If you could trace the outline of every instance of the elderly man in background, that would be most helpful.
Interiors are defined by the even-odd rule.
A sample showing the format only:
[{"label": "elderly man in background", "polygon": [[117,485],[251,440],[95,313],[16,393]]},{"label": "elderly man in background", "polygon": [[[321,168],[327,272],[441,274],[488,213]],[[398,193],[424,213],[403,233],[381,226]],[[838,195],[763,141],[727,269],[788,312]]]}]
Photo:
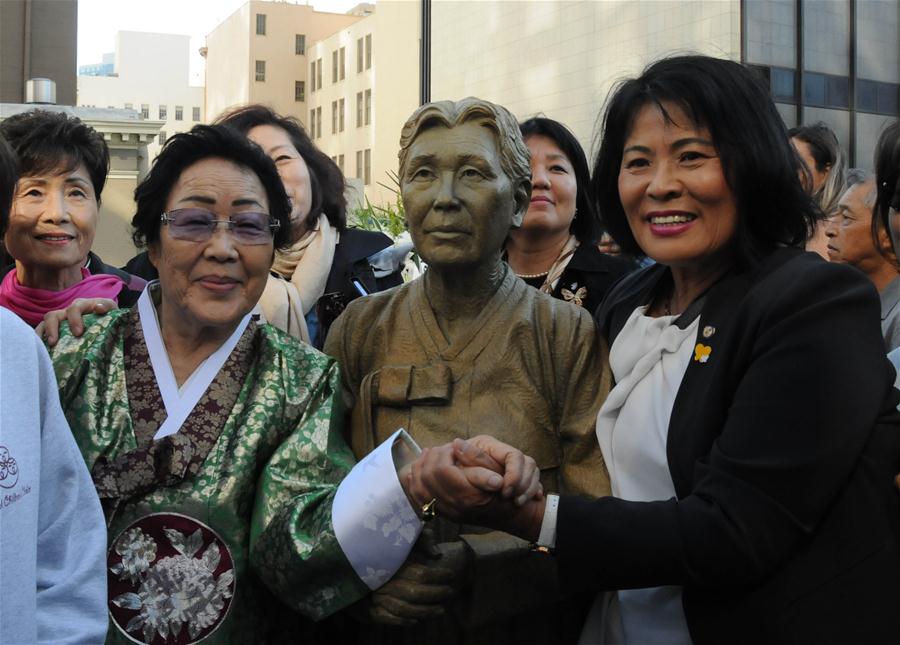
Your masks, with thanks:
[{"label": "elderly man in background", "polygon": [[888,352],[900,345],[900,268],[891,246],[889,234],[879,225],[877,218],[873,224],[873,208],[876,196],[876,186],[874,177],[866,171],[852,168],[847,175],[847,188],[839,200],[837,212],[826,228],[829,258],[832,262],[841,262],[854,266],[865,274],[878,289],[881,299],[881,325]]},{"label": "elderly man in background", "polygon": [[[352,302],[330,331],[324,350],[339,359],[352,410],[351,446],[359,459],[402,426],[423,448],[486,433],[528,452],[536,459],[545,491],[608,495],[608,480],[595,435],[596,414],[611,384],[603,350],[589,313],[527,287],[500,258],[509,229],[520,226],[529,204],[531,188],[529,158],[515,119],[505,108],[470,97],[458,102],[441,101],[420,107],[401,131],[400,182],[408,223],[415,246],[430,268],[420,280]],[[571,614],[577,603],[561,604],[555,590],[555,562],[530,550],[529,544],[512,536],[444,522],[432,522],[405,566],[362,608],[371,620],[400,628],[364,629],[359,641],[384,643],[565,642],[567,632],[576,634],[582,619]]]}]

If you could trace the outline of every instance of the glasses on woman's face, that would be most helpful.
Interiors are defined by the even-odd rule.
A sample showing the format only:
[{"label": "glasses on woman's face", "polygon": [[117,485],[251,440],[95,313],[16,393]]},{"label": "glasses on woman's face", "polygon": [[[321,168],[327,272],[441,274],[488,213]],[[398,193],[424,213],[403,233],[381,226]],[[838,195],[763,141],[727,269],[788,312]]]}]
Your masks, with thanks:
[{"label": "glasses on woman's face", "polygon": [[161,221],[167,224],[172,238],[179,240],[195,242],[204,242],[209,240],[218,226],[223,223],[238,243],[250,245],[259,245],[271,243],[275,233],[280,227],[280,222],[271,218],[267,213],[253,212],[244,212],[236,213],[229,219],[218,219],[213,212],[200,208],[183,208],[169,211],[161,215]]}]

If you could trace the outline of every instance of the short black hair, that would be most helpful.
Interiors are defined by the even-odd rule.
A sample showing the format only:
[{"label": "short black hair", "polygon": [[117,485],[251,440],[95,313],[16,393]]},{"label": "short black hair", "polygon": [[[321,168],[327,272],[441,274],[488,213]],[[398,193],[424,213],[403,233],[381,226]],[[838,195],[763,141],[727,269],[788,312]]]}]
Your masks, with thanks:
[{"label": "short black hair", "polygon": [[0,241],[1,243],[7,227],[17,179],[15,155],[4,138],[0,134]]},{"label": "short black hair", "polygon": [[132,220],[132,237],[135,244],[140,247],[152,244],[158,240],[161,223],[160,217],[164,213],[169,195],[183,172],[197,162],[210,158],[224,159],[249,170],[258,177],[266,192],[270,216],[280,223],[280,228],[275,232],[274,245],[278,249],[288,247],[291,241],[290,222],[290,205],[274,163],[262,150],[237,131],[226,126],[216,125],[197,125],[188,132],[176,134],[167,140],[148,175],[135,189],[136,212]]},{"label": "short black hair", "polygon": [[60,112],[36,109],[11,116],[0,123],[0,135],[6,139],[16,154],[19,177],[36,176],[56,172],[70,172],[82,164],[86,167],[99,205],[110,164],[109,151],[102,135],[76,117]]},{"label": "short black hair", "polygon": [[544,136],[553,141],[569,160],[572,165],[576,182],[576,214],[570,226],[570,231],[580,243],[593,245],[597,243],[603,233],[602,226],[590,193],[590,176],[588,163],[583,148],[569,129],[560,122],[545,117],[537,116],[520,123],[520,130],[524,139],[534,135]]},{"label": "short black hair", "polygon": [[643,254],[632,234],[618,194],[618,180],[625,141],[640,110],[647,105],[655,105],[671,120],[662,105],[667,102],[679,105],[696,126],[708,129],[722,163],[723,172],[737,204],[738,226],[735,238],[736,264],[750,267],[779,245],[802,247],[823,215],[803,189],[799,177],[800,161],[790,143],[785,126],[765,86],[753,72],[736,62],[697,55],[664,58],[648,66],[638,78],[622,81],[614,89],[603,118],[601,143],[594,162],[592,186],[599,212],[614,239],[628,253]]},{"label": "short black hair", "polygon": [[[230,126],[245,135],[256,126],[269,125],[284,130],[309,169],[311,184],[311,202],[310,217],[317,218],[320,213],[324,213],[332,227],[341,230],[346,229],[346,214],[347,206],[344,190],[345,185],[343,173],[330,158],[316,147],[300,123],[295,117],[279,115],[266,105],[251,104],[236,108],[219,116],[214,123]],[[315,220],[311,219],[310,223],[314,226]]]},{"label": "short black hair", "polygon": [[[883,227],[886,232],[890,233],[890,209],[900,210],[900,120],[893,120],[881,134],[876,145],[874,156],[877,195],[874,207],[873,228],[873,236],[878,240],[878,227]],[[900,249],[894,249],[896,254]]]}]

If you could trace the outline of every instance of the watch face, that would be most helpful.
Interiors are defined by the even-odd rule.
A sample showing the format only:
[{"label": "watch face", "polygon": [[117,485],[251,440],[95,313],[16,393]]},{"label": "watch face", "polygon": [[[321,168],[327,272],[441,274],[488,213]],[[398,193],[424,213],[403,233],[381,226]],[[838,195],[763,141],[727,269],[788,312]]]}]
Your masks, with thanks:
[{"label": "watch face", "polygon": [[230,607],[236,584],[233,559],[227,544],[209,527],[190,517],[171,513],[160,513],[145,516],[131,524],[113,541],[108,553],[108,574],[109,612],[115,627],[132,642],[153,645],[188,645],[202,641],[216,630],[224,620]]}]

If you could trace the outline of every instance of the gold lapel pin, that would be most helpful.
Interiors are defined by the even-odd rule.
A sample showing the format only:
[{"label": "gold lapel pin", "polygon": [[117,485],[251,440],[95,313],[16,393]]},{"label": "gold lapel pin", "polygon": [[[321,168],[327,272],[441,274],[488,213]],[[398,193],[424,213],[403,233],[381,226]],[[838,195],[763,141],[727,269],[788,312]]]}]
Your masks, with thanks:
[{"label": "gold lapel pin", "polygon": [[694,357],[694,361],[702,363],[706,363],[710,356],[712,349],[710,346],[705,345],[699,342],[695,347]]},{"label": "gold lapel pin", "polygon": [[708,325],[703,328],[702,334],[704,338],[709,338],[713,336],[716,332],[716,327]]}]

